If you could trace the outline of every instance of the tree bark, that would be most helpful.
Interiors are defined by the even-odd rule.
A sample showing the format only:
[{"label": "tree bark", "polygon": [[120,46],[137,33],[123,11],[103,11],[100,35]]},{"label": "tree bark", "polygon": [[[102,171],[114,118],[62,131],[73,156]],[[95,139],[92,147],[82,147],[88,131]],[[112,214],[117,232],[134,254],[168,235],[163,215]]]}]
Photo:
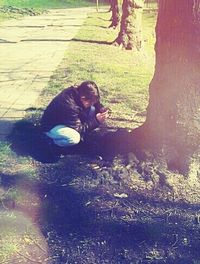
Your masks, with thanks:
[{"label": "tree bark", "polygon": [[122,45],[125,49],[130,50],[140,50],[141,48],[142,40],[142,36],[141,32],[142,32],[141,26],[142,20],[142,13],[144,4],[144,0],[123,0],[122,9],[122,14],[120,30],[118,36],[113,43],[113,44],[118,45]]},{"label": "tree bark", "polygon": [[109,29],[111,27],[116,28],[118,25],[120,20],[120,16],[119,7],[118,0],[111,0],[111,9],[112,13],[111,22],[112,20],[110,27],[109,25]]},{"label": "tree bark", "polygon": [[148,144],[154,152],[164,155],[169,165],[167,166],[182,170],[189,165],[188,161],[196,151],[197,153],[200,145],[200,14],[200,0],[160,0],[159,5],[159,11],[156,29],[156,43],[155,47],[156,55],[156,63],[154,76],[150,84],[149,92],[150,90],[149,104],[147,108],[147,117],[143,126],[138,129],[138,133],[144,144]]}]

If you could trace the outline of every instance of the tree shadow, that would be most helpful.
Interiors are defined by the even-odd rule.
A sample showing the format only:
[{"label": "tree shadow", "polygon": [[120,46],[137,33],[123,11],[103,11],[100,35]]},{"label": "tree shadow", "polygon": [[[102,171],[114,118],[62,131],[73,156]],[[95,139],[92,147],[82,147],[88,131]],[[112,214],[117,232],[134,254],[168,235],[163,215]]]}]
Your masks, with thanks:
[{"label": "tree shadow", "polygon": [[98,27],[105,29],[109,27],[105,26],[98,26],[100,25],[96,26],[97,27]]},{"label": "tree shadow", "polygon": [[33,25],[7,25],[6,28],[45,28],[45,26]]},{"label": "tree shadow", "polygon": [[[160,261],[152,263],[188,263],[189,257],[199,257],[199,253],[197,249],[199,242],[195,233],[196,231],[190,225],[183,227],[184,221],[181,216],[166,220],[166,216],[157,214],[155,220],[151,220],[151,209],[144,214],[139,213],[135,214],[136,207],[135,206],[136,196],[121,200],[104,193],[89,190],[77,189],[70,185],[70,177],[66,176],[67,185],[63,186],[61,185],[40,183],[34,188],[37,192],[42,202],[36,222],[39,226],[49,245],[49,253],[56,263],[104,263],[105,259],[112,263],[149,263],[146,258],[147,254],[154,248],[160,251]],[[194,238],[192,245],[197,247],[190,247],[190,252],[188,253],[185,246],[182,244],[181,239],[189,236]],[[176,253],[171,260],[171,262],[160,262],[166,260],[167,252],[172,253],[174,249],[170,246],[176,243]],[[133,205],[132,212],[122,205],[128,202]],[[134,217],[133,221],[122,221],[131,213]],[[88,206],[88,204],[93,204],[98,198],[102,203],[98,206]],[[159,209],[159,203],[155,204],[154,201],[148,200],[147,203]],[[145,203],[141,203],[142,196],[140,199],[140,206],[137,208],[142,211]],[[107,207],[108,203],[117,204],[116,206]],[[179,240],[177,243],[174,234],[178,234]],[[172,207],[177,206],[177,204],[173,204]],[[170,253],[167,258],[170,260]],[[178,225],[173,224],[178,221]],[[141,258],[141,262],[137,261]],[[182,233],[184,228],[184,235]]]},{"label": "tree shadow", "polygon": [[[40,181],[31,180],[20,174],[12,175],[1,174],[1,186],[7,188],[17,187],[28,192],[35,192],[42,202],[39,207],[35,216],[34,221],[40,228],[48,243],[50,256],[55,263],[106,263],[107,259],[110,263],[130,264],[129,263],[155,263],[159,264],[164,263],[189,263],[191,257],[200,257],[198,247],[200,246],[198,235],[195,235],[196,229],[187,222],[179,213],[173,218],[170,212],[170,208],[179,207],[183,206],[181,203],[159,203],[141,196],[135,196],[130,192],[128,198],[119,199],[112,195],[112,185],[106,192],[101,188],[86,188],[83,183],[79,188],[71,184],[74,179],[73,166],[78,166],[79,162],[75,160],[75,164],[70,168],[69,164],[59,164],[60,168],[63,174],[65,185],[59,182],[55,183],[44,182],[44,169],[41,167],[39,171]],[[51,166],[45,168],[46,173],[49,178],[54,177],[59,177],[59,170],[56,175]],[[184,245],[181,240],[186,237],[193,238],[189,245]],[[150,253],[154,249],[159,251],[158,259],[154,258]],[[33,215],[28,205],[28,208],[23,208],[23,212],[30,216]],[[149,262],[146,257],[149,253],[153,260],[155,262]],[[22,210],[20,206],[16,207],[12,202],[12,209]],[[125,132],[121,130],[117,134],[127,136]],[[151,212],[151,206],[156,208],[156,214]],[[191,205],[184,205],[184,209],[191,209]],[[176,253],[174,253],[172,245],[176,246]],[[199,206],[193,209],[198,212]],[[163,208],[166,212],[163,216]],[[176,242],[176,234],[179,238]],[[84,174],[79,177],[84,178]],[[30,205],[34,201],[29,201]],[[161,212],[157,209],[161,207]],[[147,204],[147,208],[143,208]],[[168,257],[165,255],[169,253]]]},{"label": "tree shadow", "polygon": [[[132,242],[141,242],[146,236],[142,226],[132,227],[113,221],[104,221],[103,217],[98,220],[98,210],[89,209],[85,204],[89,199],[92,200],[95,198],[95,193],[82,192],[78,192],[72,188],[46,184],[30,182],[28,179],[23,178],[18,175],[3,175],[1,177],[1,186],[7,189],[10,188],[18,188],[18,191],[35,192],[36,196],[39,196],[42,203],[37,210],[37,217],[34,217],[34,221],[35,225],[39,226],[49,245],[49,251],[50,257],[56,261],[52,263],[75,263],[75,261],[79,261],[80,257],[84,262],[86,257],[89,258],[87,263],[94,263],[90,257],[84,255],[90,253],[95,254],[95,258],[103,257],[104,253],[108,254],[108,258],[112,258],[117,250],[117,252],[123,247],[128,247],[134,243]],[[8,199],[4,201],[9,210],[14,210],[21,211],[26,215],[30,217],[34,214],[30,213],[33,209],[31,205],[33,201],[26,201],[27,207],[22,209],[20,205],[15,204],[15,201],[10,200],[8,204]],[[76,251],[77,247],[81,250],[77,253]],[[136,239],[136,233],[140,235]],[[86,249],[84,243],[88,245]]]},{"label": "tree shadow", "polygon": [[10,41],[5,39],[0,39],[0,44],[13,44],[18,43],[14,41]]},{"label": "tree shadow", "polygon": [[91,40],[87,40],[74,38],[73,37],[72,41],[80,42],[89,43],[94,43],[102,45],[111,45],[112,43],[113,42],[105,41]]},{"label": "tree shadow", "polygon": [[[77,193],[74,189],[51,186],[47,186],[47,188],[44,192],[48,198],[43,205],[42,211],[41,224],[43,227],[45,238],[50,233],[49,239],[50,253],[53,257],[57,255],[56,263],[65,263],[65,261],[72,263],[80,259],[84,262],[87,256],[89,258],[87,263],[97,263],[92,261],[90,254],[94,254],[96,259],[100,258],[98,263],[102,263],[100,259],[107,254],[106,258],[110,259],[115,258],[115,253],[117,253],[117,258],[120,258],[120,251],[124,248],[128,248],[136,246],[136,244],[141,242],[148,236],[146,230],[140,225],[130,226],[111,219],[112,220],[104,220],[105,214],[104,212],[99,219],[98,214],[98,210],[89,209],[84,205],[88,202],[86,201],[95,199],[95,194],[83,193]],[[67,248],[66,252],[62,256],[62,249]],[[57,249],[55,251],[55,244],[59,242]],[[80,250],[77,255],[76,249],[79,248]]]},{"label": "tree shadow", "polygon": [[[118,199],[107,193],[103,193],[96,191],[77,189],[70,185],[70,177],[66,176],[67,185],[48,184],[44,182],[35,182],[19,175],[7,175],[3,174],[1,177],[1,185],[6,188],[16,187],[20,188],[19,191],[33,192],[39,197],[42,202],[37,209],[31,208],[32,201],[26,202],[31,205],[23,208],[13,202],[11,209],[21,211],[30,217],[33,216],[32,210],[36,210],[38,215],[34,214],[34,221],[35,225],[39,226],[49,246],[49,258],[54,260],[54,263],[103,263],[107,260],[111,263],[121,263],[125,264],[134,263],[155,263],[159,264],[164,263],[188,263],[190,257],[200,257],[198,248],[200,244],[194,227],[190,226],[181,215],[173,217],[173,215],[167,218],[167,213],[163,217],[162,212],[158,212],[159,206],[169,211],[170,207],[166,204],[161,205],[150,200],[146,201],[139,197],[131,197],[123,199]],[[158,255],[152,257],[156,262],[148,262],[147,256],[153,249],[157,250]],[[188,246],[181,243],[184,237],[189,237],[193,239]],[[152,214],[150,206],[157,208],[157,214],[152,219]],[[126,220],[131,214],[133,218],[131,221]],[[146,202],[148,205],[148,212],[144,207]],[[94,205],[97,200],[100,202],[98,206]],[[177,207],[179,204],[172,204],[171,207]],[[127,209],[127,204],[133,207]],[[172,245],[176,245],[175,252]],[[179,240],[175,241],[177,235]],[[140,212],[136,213],[137,208]],[[156,261],[156,256],[159,257]]]},{"label": "tree shadow", "polygon": [[23,39],[19,42],[68,42],[72,40],[64,39],[50,39],[52,38],[46,39],[41,39],[37,38],[39,39]]},{"label": "tree shadow", "polygon": [[106,19],[101,17],[96,17],[99,19],[105,21],[110,21],[110,19]]}]

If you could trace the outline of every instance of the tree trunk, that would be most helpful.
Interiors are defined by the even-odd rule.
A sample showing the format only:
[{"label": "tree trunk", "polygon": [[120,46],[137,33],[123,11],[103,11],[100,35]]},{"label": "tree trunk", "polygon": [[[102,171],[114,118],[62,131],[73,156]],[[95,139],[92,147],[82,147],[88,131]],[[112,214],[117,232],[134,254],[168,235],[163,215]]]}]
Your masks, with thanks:
[{"label": "tree trunk", "polygon": [[164,155],[168,163],[168,166],[182,171],[187,167],[187,163],[194,153],[198,153],[198,148],[200,145],[200,17],[199,13],[200,9],[200,0],[160,0],[159,5],[159,11],[156,29],[156,43],[155,47],[156,55],[156,63],[154,76],[150,84],[150,94],[146,120],[143,126],[139,128],[139,134],[144,143],[148,143],[155,152]]},{"label": "tree trunk", "polygon": [[140,50],[142,41],[141,29],[142,17],[142,13],[144,4],[144,0],[123,0],[122,9],[122,14],[120,31],[117,38],[116,39],[113,43],[113,44],[122,45],[125,49],[130,50]]},{"label": "tree trunk", "polygon": [[99,2],[100,1],[96,0],[96,7],[97,13],[99,10]]},{"label": "tree trunk", "polygon": [[112,13],[111,22],[112,20],[110,27],[109,25],[109,29],[111,27],[116,28],[118,26],[120,19],[120,14],[119,9],[118,0],[111,0],[111,9]]},{"label": "tree trunk", "polygon": [[108,11],[109,12],[113,11],[112,10],[112,0],[109,0],[110,7]]}]

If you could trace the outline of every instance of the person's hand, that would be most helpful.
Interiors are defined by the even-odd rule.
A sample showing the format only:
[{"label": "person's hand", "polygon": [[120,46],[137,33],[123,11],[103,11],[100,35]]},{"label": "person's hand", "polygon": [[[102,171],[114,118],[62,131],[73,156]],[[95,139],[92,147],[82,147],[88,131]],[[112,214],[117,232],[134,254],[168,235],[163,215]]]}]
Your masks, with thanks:
[{"label": "person's hand", "polygon": [[101,113],[108,112],[110,115],[111,113],[112,112],[110,108],[106,107],[102,107],[99,112]]},{"label": "person's hand", "polygon": [[99,123],[103,123],[108,117],[109,115],[108,111],[106,111],[102,113],[97,113],[96,115],[96,119],[97,119]]}]

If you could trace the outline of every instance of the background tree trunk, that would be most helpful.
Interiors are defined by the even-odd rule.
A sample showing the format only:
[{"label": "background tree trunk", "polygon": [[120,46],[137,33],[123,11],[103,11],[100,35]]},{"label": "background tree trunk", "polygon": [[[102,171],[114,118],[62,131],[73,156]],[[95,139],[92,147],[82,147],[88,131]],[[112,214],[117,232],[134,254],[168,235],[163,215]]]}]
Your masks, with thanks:
[{"label": "background tree trunk", "polygon": [[109,27],[117,28],[116,27],[118,26],[120,19],[119,5],[118,0],[111,0],[111,8],[112,14],[111,21],[112,21],[110,26]]},{"label": "background tree trunk", "polygon": [[99,0],[96,0],[96,9],[98,13],[99,10]]},{"label": "background tree trunk", "polygon": [[150,95],[146,121],[142,127],[138,130],[140,135],[144,142],[150,142],[154,152],[161,153],[166,157],[169,167],[178,169],[179,171],[184,170],[188,160],[198,148],[200,144],[200,18],[199,14],[200,8],[200,0],[159,0],[159,11],[156,29],[156,43],[155,47],[156,55],[156,63],[154,76],[150,84]]},{"label": "background tree trunk", "polygon": [[122,9],[122,15],[121,22],[120,31],[117,38],[116,39],[113,43],[113,44],[122,45],[125,49],[132,50],[140,50],[142,41],[141,29],[142,17],[142,13],[144,4],[144,0],[123,0]]}]

